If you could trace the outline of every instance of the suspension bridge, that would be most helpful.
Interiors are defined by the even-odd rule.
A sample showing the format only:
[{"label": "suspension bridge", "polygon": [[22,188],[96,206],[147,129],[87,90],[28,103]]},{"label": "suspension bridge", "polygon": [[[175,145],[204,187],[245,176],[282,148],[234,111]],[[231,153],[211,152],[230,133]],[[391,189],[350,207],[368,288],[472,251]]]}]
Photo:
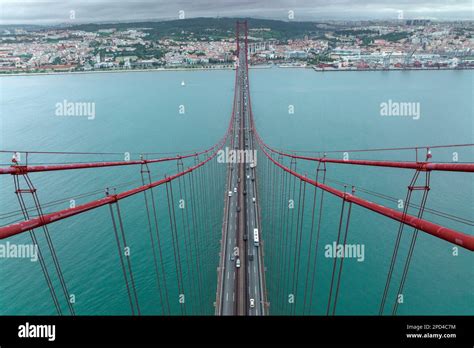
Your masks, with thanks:
[{"label": "suspension bridge", "polygon": [[[377,315],[397,315],[420,233],[471,253],[474,249],[471,220],[427,206],[432,174],[448,171],[452,175],[473,175],[474,162],[434,162],[433,155],[438,151],[472,150],[473,144],[312,152],[277,149],[265,143],[258,131],[252,109],[248,63],[247,22],[236,22],[236,62],[233,108],[226,133],[213,147],[200,151],[190,151],[179,155],[154,153],[126,154],[124,158],[111,161],[86,160],[106,156],[123,157],[124,153],[48,152],[7,149],[0,153],[12,156],[12,165],[0,167],[0,175],[11,175],[19,209],[1,215],[8,223],[0,226],[0,239],[13,241],[27,234],[38,251],[39,270],[43,275],[52,305],[58,315],[76,315],[74,290],[70,285],[71,274],[63,269],[54,240],[55,226],[61,220],[71,221],[96,210],[107,217],[116,250],[114,262],[123,277],[122,294],[132,315],[141,315],[144,311],[138,280],[134,271],[137,262],[147,264],[159,305],[152,314],[172,315],[336,315],[342,287],[352,285],[343,283],[351,226],[361,222],[353,219],[363,211],[396,223],[397,228],[390,232],[396,236],[384,275],[384,286],[374,290],[379,297]],[[101,171],[119,170],[124,167],[136,168],[136,180],[48,202],[40,200],[41,187],[36,185],[36,176],[46,176],[54,172],[93,171],[97,177]],[[329,169],[350,167],[371,168],[399,171],[409,171],[412,175],[402,199],[330,178],[327,174]],[[140,204],[150,257],[146,258],[130,246],[129,239],[137,233],[126,223],[127,211],[123,205],[133,197]],[[324,292],[316,290],[322,276],[320,256],[323,251],[323,237],[329,234],[340,253],[323,272],[329,284]],[[413,161],[390,160],[386,158],[354,159],[359,153],[380,155],[407,153],[416,155]],[[32,162],[34,158],[82,158],[57,162]],[[173,174],[159,175],[158,165],[176,169]],[[424,218],[427,213],[446,223],[442,224]],[[229,149],[240,156],[222,159]],[[171,249],[172,259],[167,261],[163,253]],[[256,157],[246,158],[251,153],[259,153],[258,163]],[[55,208],[70,203],[66,209]]]}]

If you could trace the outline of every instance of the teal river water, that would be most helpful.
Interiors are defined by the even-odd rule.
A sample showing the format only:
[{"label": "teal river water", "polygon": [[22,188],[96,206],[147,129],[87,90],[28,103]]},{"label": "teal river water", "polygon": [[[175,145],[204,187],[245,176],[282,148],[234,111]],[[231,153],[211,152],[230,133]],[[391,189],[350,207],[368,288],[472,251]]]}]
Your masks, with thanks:
[{"label": "teal river water", "polygon": [[[198,71],[194,72],[156,72],[0,77],[0,149],[58,151],[130,152],[135,159],[140,152],[180,152],[207,148],[220,139],[227,127],[232,105],[234,71]],[[252,69],[250,73],[252,102],[257,128],[267,143],[276,147],[297,150],[329,150],[469,143],[473,142],[473,71],[344,72],[318,73],[310,69]],[[75,308],[78,314],[130,314],[107,208],[101,208],[49,226],[69,288],[76,296]],[[398,309],[398,314],[474,314],[474,258],[472,253],[459,248],[459,255],[453,256],[452,245],[423,233],[419,236],[404,292],[404,302]],[[365,244],[365,262],[348,259],[345,264],[338,304],[338,314],[377,314],[398,224],[354,206],[348,242]],[[56,314],[39,265],[27,259],[0,259],[0,314]],[[139,179],[138,168],[119,168],[61,172],[31,175],[41,202],[49,202]],[[134,269],[143,314],[157,314],[161,312],[157,297],[144,223],[143,200],[142,196],[125,200],[122,205],[126,228],[134,254]],[[474,221],[474,185],[471,174],[432,173],[428,207]],[[328,166],[328,179],[341,181],[403,199],[413,172],[403,170],[339,166]],[[215,242],[203,246],[209,268],[205,281],[206,314],[212,314],[216,285],[216,271],[219,245],[217,236]],[[0,225],[19,220],[20,216],[6,214],[19,209],[11,176],[0,176]],[[332,262],[321,255],[312,314],[324,314]],[[96,119],[55,116],[55,104],[64,100],[75,102],[95,102]],[[389,101],[419,103],[421,112],[419,121],[406,117],[384,117],[380,115],[380,103]],[[321,238],[323,244],[334,242],[341,202],[328,196]],[[356,158],[414,159],[413,152],[350,154]],[[427,219],[472,234],[472,226],[425,213]],[[86,156],[70,157],[31,155],[30,162],[86,161]],[[433,150],[433,161],[451,162],[453,150]],[[164,242],[164,259],[167,269],[172,269],[173,257],[169,236]],[[458,149],[459,162],[474,161],[473,150]],[[310,219],[304,221],[302,254],[306,253]],[[267,272],[267,281],[270,287],[279,275],[270,263]],[[159,176],[176,171],[176,165],[159,165]],[[13,243],[30,243],[29,236],[19,235],[8,240]],[[49,212],[69,207],[69,200],[44,209]],[[396,209],[396,204],[359,193],[364,197]],[[263,237],[269,239],[272,231],[264,230],[270,216],[264,212]],[[218,237],[220,215],[209,226]],[[298,171],[314,173],[314,166],[299,164]],[[78,204],[104,195],[98,194],[76,199]],[[92,157],[97,160],[122,159],[114,155]],[[0,155],[2,165],[8,164],[12,154]],[[270,301],[277,302],[274,291],[270,289]],[[406,252],[409,243],[407,238],[400,249]],[[180,104],[185,106],[185,115],[178,114]],[[169,283],[173,283],[173,272],[169,271]],[[294,114],[289,114],[289,105],[294,106]],[[296,296],[304,294],[300,286]]]}]

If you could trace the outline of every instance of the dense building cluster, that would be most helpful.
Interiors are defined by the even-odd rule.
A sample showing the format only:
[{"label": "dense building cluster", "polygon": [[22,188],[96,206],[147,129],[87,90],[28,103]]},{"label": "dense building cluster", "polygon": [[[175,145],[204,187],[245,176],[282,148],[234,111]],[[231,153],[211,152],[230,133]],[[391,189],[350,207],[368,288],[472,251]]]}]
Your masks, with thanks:
[{"label": "dense building cluster", "polygon": [[[272,38],[272,30],[268,28],[251,28],[249,35],[249,57],[251,65],[311,66],[317,69],[378,69],[469,68],[474,67],[474,43],[472,22],[437,22],[408,20],[403,22],[340,23],[321,33],[286,39]],[[232,34],[216,39],[211,33],[208,38],[194,36],[192,32],[182,32],[179,37],[155,38],[146,27],[140,28],[134,27],[125,29],[109,28],[90,31],[71,28],[28,29],[24,28],[4,29],[0,34],[0,73],[110,70],[127,69],[214,68],[233,67],[235,62],[235,40]]]}]

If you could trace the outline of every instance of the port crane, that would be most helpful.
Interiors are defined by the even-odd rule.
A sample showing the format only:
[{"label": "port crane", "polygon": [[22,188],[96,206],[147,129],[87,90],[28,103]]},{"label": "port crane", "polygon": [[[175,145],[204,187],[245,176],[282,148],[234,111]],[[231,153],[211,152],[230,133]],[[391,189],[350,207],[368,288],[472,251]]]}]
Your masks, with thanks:
[{"label": "port crane", "polygon": [[385,70],[388,70],[390,67],[390,60],[393,53],[394,52],[389,52],[387,56],[386,54],[383,59],[383,65]]},{"label": "port crane", "polygon": [[417,46],[415,49],[410,52],[410,53],[405,56],[404,64],[404,68],[408,68],[410,65],[413,54],[415,53],[418,48]]}]

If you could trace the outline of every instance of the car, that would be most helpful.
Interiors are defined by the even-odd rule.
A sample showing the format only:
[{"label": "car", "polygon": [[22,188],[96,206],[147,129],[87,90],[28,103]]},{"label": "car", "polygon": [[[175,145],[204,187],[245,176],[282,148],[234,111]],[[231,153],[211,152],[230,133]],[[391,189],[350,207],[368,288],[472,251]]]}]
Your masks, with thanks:
[{"label": "car", "polygon": [[232,195],[232,191],[229,191],[228,194],[229,197],[233,196]]},{"label": "car", "polygon": [[237,187],[234,188],[234,193],[238,192],[237,191]]},{"label": "car", "polygon": [[247,193],[245,189],[243,192],[243,195],[246,195]]},{"label": "car", "polygon": [[231,253],[230,258],[231,261],[234,261],[235,259],[234,253]]},{"label": "car", "polygon": [[253,203],[256,203],[256,198],[254,196],[252,199]]},{"label": "car", "polygon": [[247,175],[247,179],[250,179],[250,175]]},{"label": "car", "polygon": [[239,176],[238,181],[239,184],[241,180]]},{"label": "car", "polygon": [[254,181],[255,181],[255,178],[253,176],[251,180]]},{"label": "car", "polygon": [[240,206],[237,206],[237,212],[240,212],[241,210]]},{"label": "car", "polygon": [[239,268],[240,268],[240,258],[237,258],[236,261],[236,267]]},{"label": "car", "polygon": [[254,257],[254,255],[253,254],[249,254],[249,261],[253,261]]},{"label": "car", "polygon": [[251,298],[250,301],[250,308],[254,308],[255,306],[255,299]]},{"label": "car", "polygon": [[246,241],[247,239],[247,234],[244,234],[243,236],[243,240]]}]

